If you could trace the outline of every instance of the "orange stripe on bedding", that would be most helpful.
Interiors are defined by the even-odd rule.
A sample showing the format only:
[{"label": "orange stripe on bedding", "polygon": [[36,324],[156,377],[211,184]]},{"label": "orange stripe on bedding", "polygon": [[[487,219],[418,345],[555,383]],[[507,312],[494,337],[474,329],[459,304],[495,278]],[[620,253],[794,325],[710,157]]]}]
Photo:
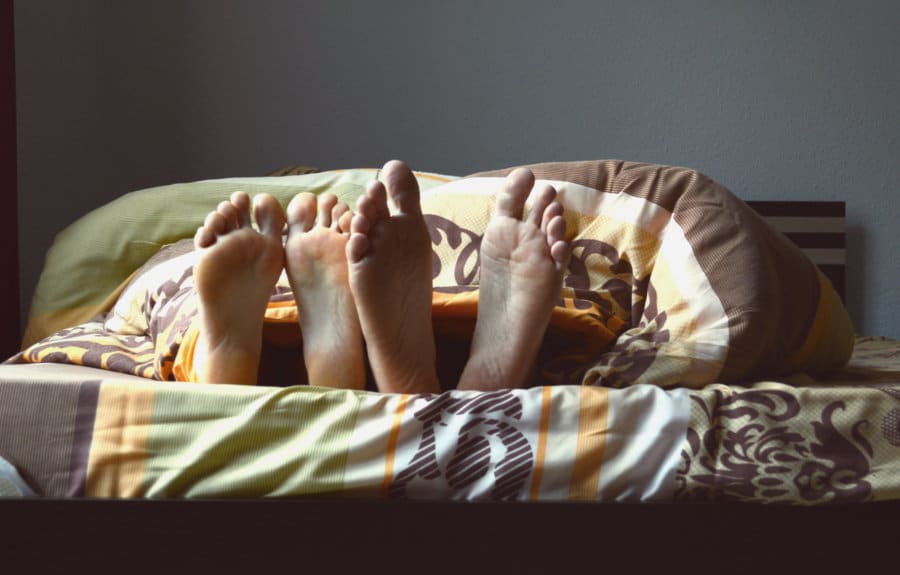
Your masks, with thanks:
[{"label": "orange stripe on bedding", "polygon": [[795,370],[807,362],[814,352],[816,347],[824,335],[825,328],[829,322],[831,310],[831,289],[824,279],[820,271],[818,275],[820,287],[820,294],[813,322],[805,340],[801,347],[790,356],[787,361],[789,369]]},{"label": "orange stripe on bedding", "polygon": [[573,469],[569,497],[578,500],[593,500],[598,498],[600,475],[606,443],[608,412],[608,394],[605,388],[582,386],[580,392],[579,421],[575,463]]},{"label": "orange stripe on bedding", "polygon": [[387,497],[393,479],[395,454],[398,442],[400,429],[403,415],[409,396],[405,395],[400,395],[386,450],[384,478],[382,488],[382,496]]},{"label": "orange stripe on bedding", "polygon": [[475,290],[456,293],[449,293],[436,290],[432,292],[432,317],[468,317],[473,318],[477,317],[477,310],[478,306],[479,292]]},{"label": "orange stripe on bedding", "polygon": [[537,451],[534,471],[530,495],[530,499],[534,501],[538,499],[543,470],[543,466],[546,454],[547,436],[549,428],[550,408],[550,402],[552,394],[552,389],[549,385],[542,388],[541,413]]},{"label": "orange stripe on bedding", "polygon": [[90,497],[142,497],[142,483],[147,453],[147,440],[151,422],[155,389],[149,385],[102,384],[98,398],[93,435],[87,470],[86,495]]},{"label": "orange stripe on bedding", "polygon": [[199,382],[199,375],[194,369],[194,361],[196,346],[199,335],[199,325],[195,322],[186,332],[183,338],[173,363],[172,371],[176,381],[187,382]]},{"label": "orange stripe on bedding", "polygon": [[843,366],[850,357],[855,337],[853,327],[843,305],[828,279],[821,271],[817,270],[820,287],[820,295],[814,319],[804,343],[785,362],[788,371],[826,371]]},{"label": "orange stripe on bedding", "polygon": [[288,300],[269,301],[264,316],[264,321],[274,323],[297,323],[299,318],[296,302],[292,299]]}]

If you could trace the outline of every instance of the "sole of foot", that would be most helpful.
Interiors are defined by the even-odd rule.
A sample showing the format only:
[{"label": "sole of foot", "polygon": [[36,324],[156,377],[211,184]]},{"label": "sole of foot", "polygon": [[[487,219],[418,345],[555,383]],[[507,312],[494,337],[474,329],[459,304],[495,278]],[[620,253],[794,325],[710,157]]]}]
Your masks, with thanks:
[{"label": "sole of foot", "polygon": [[432,287],[431,280],[431,242],[427,226],[421,212],[419,187],[414,174],[404,163],[395,160],[385,164],[379,181],[373,182],[357,203],[356,213],[352,219],[347,247],[350,286],[355,299],[370,364],[378,389],[385,392],[420,393],[440,391],[435,366],[436,355],[431,316]]},{"label": "sole of foot", "polygon": [[287,209],[288,237],[285,246],[285,268],[296,300],[303,343],[303,355],[309,383],[313,385],[351,389],[363,389],[365,385],[364,355],[359,320],[354,299],[350,290],[346,247],[349,237],[351,213],[348,206],[329,193],[319,196],[309,193],[301,193],[293,198]]},{"label": "sole of foot", "polygon": [[[527,386],[534,375],[534,362],[562,286],[563,277],[570,255],[562,206],[556,198],[557,192],[552,186],[544,184],[535,187],[535,177],[528,169],[517,169],[508,176],[496,199],[496,207],[482,240],[478,313],[470,355],[459,382],[459,389],[486,390]],[[530,211],[524,216],[526,201],[530,195],[534,198]]]},{"label": "sole of foot", "polygon": [[[195,247],[201,252],[194,269],[194,277],[200,304],[200,336],[195,350],[194,368],[202,382],[256,384],[262,339],[263,318],[268,301],[283,266],[282,232],[285,222],[284,210],[275,198],[266,194],[255,196],[253,203],[245,192],[236,192],[209,214],[194,236]],[[258,228],[254,229],[251,222],[251,210]]]}]

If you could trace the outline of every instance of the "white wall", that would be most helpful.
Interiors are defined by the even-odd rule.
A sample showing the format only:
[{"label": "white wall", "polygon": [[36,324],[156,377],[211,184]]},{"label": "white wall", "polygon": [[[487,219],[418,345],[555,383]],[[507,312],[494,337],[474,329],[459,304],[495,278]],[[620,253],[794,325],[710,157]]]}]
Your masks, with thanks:
[{"label": "white wall", "polygon": [[535,161],[616,158],[691,166],[713,176],[745,199],[847,199],[849,236],[849,307],[859,332],[900,337],[900,290],[896,263],[900,214],[900,6],[895,1],[751,0],[509,2],[216,0],[78,0],[16,0],[21,276],[25,312],[53,234],[91,208],[133,189],[195,179],[262,174],[288,164],[303,163],[325,168],[377,166],[392,157],[405,158],[414,168],[456,174]]}]

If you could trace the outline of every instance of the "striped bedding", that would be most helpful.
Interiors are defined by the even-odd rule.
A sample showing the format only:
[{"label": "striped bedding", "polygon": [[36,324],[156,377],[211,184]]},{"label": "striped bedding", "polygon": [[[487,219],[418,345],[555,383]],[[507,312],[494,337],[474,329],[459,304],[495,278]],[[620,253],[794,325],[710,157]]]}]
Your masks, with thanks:
[{"label": "striped bedding", "polygon": [[75,365],[32,364],[0,366],[0,456],[17,468],[36,494],[48,497],[183,498],[291,497],[295,496],[528,501],[771,502],[804,505],[900,499],[900,341],[860,337],[849,365],[821,381],[804,374],[740,386],[717,384],[698,390],[664,390],[648,384],[619,389],[584,386],[542,387],[482,394],[456,391],[427,396],[405,396],[296,386],[285,388],[164,383]]}]

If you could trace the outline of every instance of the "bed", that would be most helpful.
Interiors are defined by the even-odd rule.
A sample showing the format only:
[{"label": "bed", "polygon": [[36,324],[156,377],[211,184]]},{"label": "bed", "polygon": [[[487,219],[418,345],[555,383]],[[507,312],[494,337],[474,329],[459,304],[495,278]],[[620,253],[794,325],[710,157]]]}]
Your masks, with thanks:
[{"label": "bed", "polygon": [[[588,546],[595,532],[575,527],[599,521],[624,539],[655,538],[674,549],[686,524],[717,543],[703,553],[722,554],[762,524],[778,535],[767,543],[770,552],[813,534],[825,542],[824,519],[844,513],[866,532],[897,511],[900,498],[900,341],[851,333],[853,352],[845,366],[822,374],[793,370],[757,379],[750,368],[733,382],[691,380],[680,386],[678,368],[645,366],[625,384],[615,378],[624,370],[612,370],[593,386],[563,381],[522,390],[408,396],[316,388],[281,382],[249,387],[157,381],[139,374],[163,373],[167,356],[137,328],[123,328],[156,293],[174,297],[184,269],[171,264],[184,254],[153,260],[193,232],[201,215],[230,191],[269,192],[283,200],[302,190],[329,191],[350,202],[378,171],[354,169],[320,172],[299,167],[261,178],[236,178],[179,184],[134,192],[85,216],[57,236],[35,297],[24,348],[0,369],[0,510],[37,530],[38,518],[55,517],[55,533],[72,533],[86,514],[107,518],[91,523],[107,537],[125,540],[113,523],[202,533],[204,542],[226,540],[234,534],[220,525],[228,516],[265,530],[272,548],[294,528],[325,550],[342,548],[319,530],[341,530],[356,542],[377,539],[377,524],[388,524],[421,551],[464,529],[493,542],[471,545],[476,553],[548,537]],[[748,202],[768,228],[802,252],[842,299],[845,295],[844,206],[842,202]],[[465,178],[417,171],[424,198],[498,176],[486,172]],[[430,222],[434,242],[464,252],[472,232],[448,229],[453,214],[442,212]],[[675,305],[656,294],[635,316],[664,324],[661,311],[670,311],[669,328],[677,324]],[[616,162],[599,164],[617,172],[668,168]],[[615,317],[628,317],[631,309],[601,317],[618,338],[628,326],[612,326]],[[148,277],[168,264],[167,281]],[[427,538],[415,527],[425,521],[431,530]],[[457,265],[452,274],[466,276],[472,270]],[[573,288],[575,306],[587,297]],[[716,530],[725,522],[731,527],[727,537]],[[548,178],[564,187],[572,178]],[[292,522],[296,516],[311,518],[301,526]]]}]

